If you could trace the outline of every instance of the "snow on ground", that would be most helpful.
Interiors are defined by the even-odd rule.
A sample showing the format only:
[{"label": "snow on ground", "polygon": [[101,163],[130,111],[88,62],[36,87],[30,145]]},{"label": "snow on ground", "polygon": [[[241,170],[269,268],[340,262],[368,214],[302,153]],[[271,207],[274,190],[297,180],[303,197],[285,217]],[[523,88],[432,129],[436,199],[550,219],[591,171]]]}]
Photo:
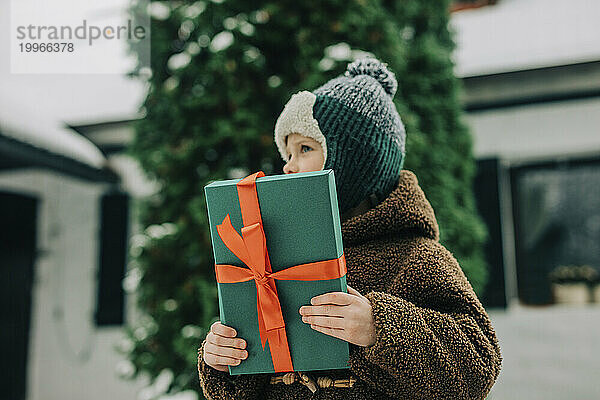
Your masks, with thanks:
[{"label": "snow on ground", "polygon": [[516,306],[507,311],[488,311],[500,342],[503,359],[503,367],[499,377],[487,400],[512,400],[517,399],[540,400],[587,400],[600,399],[600,341],[597,336],[600,331],[600,303],[583,306],[558,306],[530,307]]}]

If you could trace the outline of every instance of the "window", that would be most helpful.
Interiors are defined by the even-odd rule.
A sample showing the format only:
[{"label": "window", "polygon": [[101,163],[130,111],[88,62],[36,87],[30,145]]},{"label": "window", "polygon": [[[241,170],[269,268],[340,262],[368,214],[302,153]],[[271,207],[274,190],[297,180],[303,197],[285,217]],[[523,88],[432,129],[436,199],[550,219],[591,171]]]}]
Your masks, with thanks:
[{"label": "window", "polygon": [[126,269],[129,210],[129,196],[125,193],[118,191],[113,191],[101,196],[100,219],[100,232],[99,261],[97,295],[97,306],[95,314],[95,321],[97,326],[123,325],[124,321],[125,298],[122,283]]}]

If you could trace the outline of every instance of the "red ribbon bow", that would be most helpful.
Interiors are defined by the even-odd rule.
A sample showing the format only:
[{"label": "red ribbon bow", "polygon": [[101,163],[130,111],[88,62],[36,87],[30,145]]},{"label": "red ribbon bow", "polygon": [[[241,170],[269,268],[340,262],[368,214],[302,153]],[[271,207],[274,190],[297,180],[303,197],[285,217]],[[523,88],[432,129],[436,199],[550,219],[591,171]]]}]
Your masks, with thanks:
[{"label": "red ribbon bow", "polygon": [[221,225],[217,226],[218,234],[225,244],[249,269],[223,264],[215,264],[217,283],[236,283],[254,280],[257,288],[257,307],[259,330],[263,350],[268,339],[275,372],[288,372],[293,370],[281,307],[274,280],[297,280],[306,281],[335,279],[340,278],[346,274],[346,268],[344,255],[337,259],[316,262],[298,265],[273,273],[268,254],[256,188],[256,179],[265,175],[260,171],[241,180],[237,185],[239,200],[242,213],[243,227],[240,235],[233,227],[228,213]]}]

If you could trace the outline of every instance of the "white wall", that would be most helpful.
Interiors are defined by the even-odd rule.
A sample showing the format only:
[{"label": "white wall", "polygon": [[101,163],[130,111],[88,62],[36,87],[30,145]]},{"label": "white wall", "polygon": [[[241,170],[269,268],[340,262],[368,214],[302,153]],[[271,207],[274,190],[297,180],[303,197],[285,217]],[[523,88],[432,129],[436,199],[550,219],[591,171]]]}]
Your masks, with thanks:
[{"label": "white wall", "polygon": [[600,26],[597,21],[600,14],[600,3],[596,0],[502,0],[493,6],[453,13],[450,26],[455,33],[456,49],[453,55],[456,65],[455,70],[458,76],[463,77],[505,72],[599,60],[600,56]]},{"label": "white wall", "polygon": [[[96,273],[98,265],[99,197],[105,188],[101,185],[89,183],[46,172],[22,170],[15,172],[0,174],[0,189],[33,195],[39,198],[38,223],[38,248],[44,251],[35,262],[32,301],[27,390],[29,400],[66,400],[70,399],[103,400],[135,399],[138,391],[145,382],[126,382],[117,377],[116,366],[124,358],[114,350],[124,337],[121,327],[96,328],[93,321],[96,297]],[[132,308],[130,298],[127,312]]]},{"label": "white wall", "polygon": [[474,153],[476,158],[484,158],[496,156],[508,161],[552,160],[557,158],[600,155],[600,97],[590,99],[576,100],[515,107],[471,113],[466,116],[466,120],[471,129],[474,142]]}]

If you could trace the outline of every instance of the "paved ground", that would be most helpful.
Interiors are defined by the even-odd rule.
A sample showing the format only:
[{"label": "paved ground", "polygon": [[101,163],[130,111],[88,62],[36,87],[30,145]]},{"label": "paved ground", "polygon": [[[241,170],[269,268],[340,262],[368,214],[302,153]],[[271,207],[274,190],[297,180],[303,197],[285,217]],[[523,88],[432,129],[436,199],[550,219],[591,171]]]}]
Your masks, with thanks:
[{"label": "paved ground", "polygon": [[488,310],[498,336],[503,354],[503,369],[487,400],[537,400],[600,400],[600,304],[586,306],[513,307],[508,311]]}]

